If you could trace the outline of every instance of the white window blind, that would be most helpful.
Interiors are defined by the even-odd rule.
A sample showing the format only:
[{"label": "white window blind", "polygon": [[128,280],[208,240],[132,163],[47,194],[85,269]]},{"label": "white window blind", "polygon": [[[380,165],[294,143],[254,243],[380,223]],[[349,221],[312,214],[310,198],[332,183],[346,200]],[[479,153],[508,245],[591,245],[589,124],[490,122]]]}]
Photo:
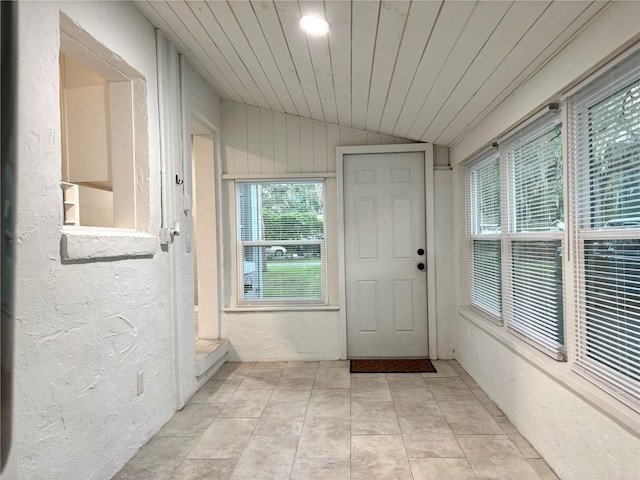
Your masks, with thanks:
[{"label": "white window blind", "polygon": [[559,115],[551,112],[514,134],[501,145],[501,155],[505,172],[503,183],[504,201],[505,205],[503,223],[506,227],[503,246],[506,250],[503,259],[506,265],[505,274],[504,305],[507,328],[513,333],[557,360],[564,359],[564,326],[562,268],[562,242],[564,225],[562,136]]},{"label": "white window blind", "polygon": [[238,292],[238,302],[277,303],[325,303],[325,281],[326,275],[324,217],[324,182],[237,182]]},{"label": "white window blind", "polygon": [[470,244],[471,259],[470,294],[470,305],[484,313],[488,314],[488,318],[498,324],[502,324],[502,299],[501,246],[500,174],[500,162],[497,150],[479,158],[479,159],[470,165],[467,175],[467,232]]},{"label": "white window blind", "polygon": [[576,371],[640,412],[640,53],[637,53],[568,99],[570,184],[571,188],[571,232],[575,274],[576,352],[574,367]]}]

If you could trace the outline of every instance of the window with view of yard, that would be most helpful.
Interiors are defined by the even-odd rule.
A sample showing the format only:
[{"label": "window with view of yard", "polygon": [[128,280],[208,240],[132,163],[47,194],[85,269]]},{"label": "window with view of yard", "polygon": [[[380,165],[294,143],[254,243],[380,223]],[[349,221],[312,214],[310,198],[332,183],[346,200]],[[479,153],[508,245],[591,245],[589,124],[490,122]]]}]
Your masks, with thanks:
[{"label": "window with view of yard", "polygon": [[562,131],[559,115],[550,113],[528,127],[519,131],[506,140],[500,147],[506,179],[504,210],[506,231],[504,237],[504,246],[507,259],[505,302],[506,325],[509,330],[557,360],[563,359],[565,342],[564,323],[562,267],[564,216]]},{"label": "window with view of yard", "polygon": [[470,162],[467,172],[467,237],[469,242],[470,264],[469,305],[495,323],[506,326],[509,331],[557,360],[563,360],[565,342],[563,277],[562,269],[564,214],[562,128],[559,115],[553,111],[543,115],[531,124],[516,131],[500,144],[499,150],[493,149]]},{"label": "window with view of yard", "polygon": [[466,170],[466,205],[468,268],[468,306],[487,319],[505,328],[509,333],[557,360],[569,362],[572,370],[636,411],[640,413],[640,51],[636,50],[623,61],[567,97],[564,121],[554,107],[536,114],[526,125],[516,129],[496,146],[470,160]]},{"label": "window with view of yard", "polygon": [[470,304],[496,323],[502,324],[502,287],[501,254],[501,218],[500,195],[500,159],[497,151],[492,151],[487,155],[480,158],[471,165],[468,172],[467,191],[468,203],[467,232],[470,243],[471,262],[470,295]]},{"label": "window with view of yard", "polygon": [[319,181],[303,181],[289,182],[237,182],[238,296],[239,303],[306,303],[325,304],[325,278],[324,183]]},{"label": "window with view of yard", "polygon": [[612,393],[633,408],[640,412],[640,54],[637,53],[568,99],[568,117],[571,123],[569,166],[573,177],[571,201],[573,247],[576,257],[574,272],[576,291],[576,361],[573,368],[588,379]]}]

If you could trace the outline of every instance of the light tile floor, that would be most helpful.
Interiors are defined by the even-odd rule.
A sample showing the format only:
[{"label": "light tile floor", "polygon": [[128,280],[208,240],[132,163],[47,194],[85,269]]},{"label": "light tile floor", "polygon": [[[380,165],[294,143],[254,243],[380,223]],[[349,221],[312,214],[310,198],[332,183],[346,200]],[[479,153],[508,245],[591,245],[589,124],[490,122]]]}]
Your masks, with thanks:
[{"label": "light tile floor", "polygon": [[349,374],[349,361],[311,362],[227,363],[193,397],[116,476],[117,480],[132,479],[157,480],[231,479],[302,480],[404,480],[558,480],[545,462],[456,361],[434,361],[438,374]]}]

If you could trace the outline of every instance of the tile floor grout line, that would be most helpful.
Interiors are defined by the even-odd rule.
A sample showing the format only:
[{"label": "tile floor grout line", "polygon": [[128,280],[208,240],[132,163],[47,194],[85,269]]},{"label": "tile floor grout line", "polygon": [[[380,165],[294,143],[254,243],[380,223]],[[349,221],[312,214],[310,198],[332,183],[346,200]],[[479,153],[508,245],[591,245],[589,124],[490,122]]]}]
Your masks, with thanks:
[{"label": "tile floor grout line", "polygon": [[296,445],[296,451],[295,451],[288,479],[291,480],[291,476],[292,476],[296,461],[301,440],[302,440],[302,436],[307,417],[312,396],[313,396],[313,390],[318,369],[317,368],[314,376],[309,397],[307,402],[307,406],[305,410],[305,414],[299,436],[298,441]]},{"label": "tile floor grout line", "polygon": [[[478,413],[482,413],[482,417],[486,416],[491,419],[493,423],[497,424],[501,433],[494,432],[490,433],[454,433],[451,419],[455,420],[453,416],[449,420],[440,406],[444,404],[456,401],[456,396],[461,392],[457,391],[453,385],[450,390],[445,389],[444,392],[439,389],[437,390],[446,398],[443,400],[437,400],[433,389],[439,382],[431,384],[423,376],[422,378],[426,386],[426,390],[421,386],[418,388],[414,383],[413,387],[410,380],[406,382],[398,380],[397,385],[400,386],[406,385],[406,388],[400,388],[392,389],[389,379],[390,375],[386,373],[384,376],[386,388],[381,390],[388,390],[393,406],[394,418],[398,425],[399,429],[399,434],[401,438],[403,450],[402,456],[397,457],[402,464],[403,456],[409,467],[409,472],[406,477],[408,479],[413,479],[417,478],[416,475],[420,476],[424,474],[429,468],[442,468],[448,465],[451,465],[455,468],[464,468],[466,473],[467,471],[470,479],[471,476],[477,480],[482,473],[483,479],[486,474],[486,465],[483,464],[496,453],[484,454],[483,458],[478,458],[472,463],[468,455],[476,451],[479,446],[477,442],[483,443],[484,440],[477,438],[474,445],[473,437],[481,437],[485,436],[488,438],[502,439],[497,441],[493,448],[496,449],[495,445],[499,446],[503,449],[508,444],[508,451],[513,450],[514,458],[517,458],[521,465],[516,468],[521,468],[525,465],[527,466],[529,475],[525,478],[535,478],[539,480],[542,478],[542,475],[549,475],[549,478],[554,478],[555,473],[546,463],[543,457],[537,458],[528,458],[515,441],[511,438],[519,435],[523,440],[527,440],[513,425],[513,429],[509,428],[508,430],[503,429],[502,423],[498,422],[498,419],[504,419],[504,424],[507,425],[507,424],[511,425],[509,420],[503,412],[501,415],[493,415],[488,407],[481,401],[482,394],[487,395],[476,383],[473,387],[475,380],[469,376],[468,382],[465,382],[460,375],[462,373],[468,374],[455,360],[453,361],[447,361],[447,363],[454,372],[454,376],[450,377],[433,377],[442,379],[449,378],[458,378],[464,386],[464,392],[471,391],[473,398],[469,398],[475,405],[479,405],[478,409]],[[157,438],[165,438],[172,441],[192,442],[192,443],[184,455],[177,452],[178,456],[173,458],[169,464],[169,471],[175,473],[179,471],[183,472],[183,474],[188,471],[192,473],[192,474],[196,472],[193,470],[198,464],[202,465],[208,461],[210,465],[215,462],[226,461],[226,466],[222,467],[223,468],[228,468],[229,475],[233,476],[239,464],[240,458],[247,452],[247,448],[252,439],[255,439],[261,437],[261,435],[256,435],[257,428],[261,420],[265,414],[270,405],[286,404],[288,402],[278,402],[270,403],[275,397],[277,388],[280,386],[286,390],[286,385],[283,386],[279,383],[284,379],[289,378],[293,379],[299,378],[301,379],[310,377],[297,377],[295,372],[293,377],[285,377],[285,371],[289,368],[297,368],[292,366],[290,367],[288,362],[278,362],[285,366],[277,369],[279,373],[275,382],[270,388],[266,389],[263,387],[258,390],[268,390],[268,396],[261,394],[256,397],[266,398],[258,416],[242,416],[222,417],[220,416],[235,394],[240,391],[240,387],[242,384],[249,376],[253,372],[258,374],[256,378],[260,378],[260,368],[254,371],[255,367],[260,365],[259,362],[253,364],[245,373],[244,369],[241,374],[237,374],[237,379],[234,375],[234,371],[228,374],[227,378],[219,378],[215,379],[213,378],[210,380],[220,381],[218,389],[213,390],[213,393],[207,395],[202,397],[210,401],[189,405],[192,405],[196,414],[198,413],[202,405],[215,405],[218,410],[214,416],[209,420],[204,411],[202,416],[196,415],[193,418],[189,416],[183,417],[187,419],[186,425],[190,425],[194,418],[199,418],[205,420],[205,428],[198,434],[192,437],[188,436],[184,437],[179,435],[163,436],[159,436],[159,434],[154,435],[150,440]],[[238,457],[217,459],[212,457],[206,457],[199,459],[189,459],[187,458],[196,446],[203,438],[208,429],[219,419],[255,419],[255,423],[252,428],[238,455]],[[399,405],[409,414],[404,417],[409,418],[414,417],[418,418],[425,417],[440,417],[444,420],[436,423],[423,424],[420,428],[420,432],[419,435],[425,438],[438,438],[438,430],[432,430],[435,428],[441,428],[438,426],[444,424],[451,433],[459,450],[463,457],[444,456],[435,454],[427,449],[427,455],[423,457],[415,457],[409,455],[409,450],[407,447],[407,438],[405,438],[405,434],[401,425],[400,419],[403,418],[398,412]],[[362,475],[362,472],[354,471],[353,467],[358,468],[358,466],[353,464],[353,440],[357,438],[387,437],[395,435],[391,433],[379,433],[373,434],[361,433],[363,434],[354,433],[352,419],[354,402],[367,400],[367,395],[362,395],[362,391],[357,396],[365,398],[353,398],[353,390],[351,381],[353,376],[347,371],[346,375],[348,379],[348,386],[346,387],[348,390],[348,395],[341,395],[333,398],[339,398],[341,399],[346,397],[348,400],[348,419],[349,423],[348,453],[348,457],[343,460],[342,472],[344,476],[339,478],[344,478],[355,479]],[[295,449],[288,450],[292,453],[291,464],[287,467],[289,467],[287,478],[291,480],[296,467],[296,462],[300,448],[303,434],[305,426],[309,420],[311,402],[315,392],[322,390],[333,391],[344,391],[346,388],[316,388],[315,385],[317,379],[320,371],[320,362],[317,362],[313,377],[313,381],[311,383],[311,388],[306,399],[306,405],[304,409],[304,415],[298,437],[295,443]],[[433,398],[434,403],[440,415],[410,415],[414,412],[423,412],[419,408],[426,400],[422,399],[418,399],[418,403],[415,405],[411,402],[405,405],[405,397],[401,395],[394,398],[393,391],[400,392],[403,390],[411,389],[415,387],[422,391],[423,389],[430,394]],[[233,387],[223,393],[226,397],[228,395],[227,399],[218,404],[219,400],[215,401],[214,399],[217,391],[225,385]],[[123,476],[116,474],[116,478],[120,478],[123,479],[128,478],[125,467],[131,463],[133,466],[133,471],[135,475],[135,461],[136,456],[127,463],[123,469]],[[254,463],[253,468],[259,468],[260,459],[258,457],[258,463],[256,464],[255,452],[252,451],[251,455],[247,459],[249,464]],[[272,372],[266,374],[266,377],[277,377],[273,374],[273,368],[265,368],[262,372]],[[465,438],[469,440],[464,440],[470,450],[469,454],[462,448],[461,440]],[[150,456],[141,455],[142,468],[149,468],[144,466],[146,460],[148,463]],[[245,475],[254,475],[253,470],[246,471],[246,461],[241,473]],[[179,421],[175,426],[179,428],[172,430],[175,432],[183,432],[180,428],[181,423]],[[412,460],[417,460],[416,464],[418,469],[415,473],[412,464]],[[158,464],[158,467],[164,467],[168,464],[160,462],[154,462],[154,464]],[[469,420],[461,420],[461,424],[463,427],[467,424]],[[321,415],[326,414],[324,408],[320,408],[319,412]],[[236,411],[242,413],[246,412],[251,414],[250,409],[243,412],[241,408]],[[304,474],[306,467],[301,465],[302,470],[298,473]],[[246,389],[247,393],[244,395],[250,396],[249,392],[250,392],[256,389]],[[424,452],[418,448],[414,453],[423,454]],[[301,368],[304,364],[297,362],[296,365]],[[538,469],[542,469],[543,467],[545,468],[541,474],[538,473]],[[370,400],[373,401],[382,402],[386,403],[386,400]],[[342,384],[344,382],[334,382],[333,385]],[[327,457],[325,462],[329,462],[332,457]],[[284,396],[283,398],[295,398],[295,395],[291,397]],[[161,474],[159,470],[158,477],[152,477],[154,478],[160,478]],[[292,386],[296,383],[295,379],[291,382]],[[447,455],[452,452],[441,451]],[[365,391],[367,387],[366,382],[364,382]],[[214,444],[220,440],[214,439]],[[319,469],[323,468],[321,461]],[[345,467],[348,465],[348,475]],[[428,408],[427,412],[432,412],[432,410]],[[288,417],[285,416],[284,421],[286,422]],[[222,468],[221,467],[210,467],[208,468]],[[487,432],[493,429],[485,429]],[[293,435],[287,434],[287,436],[293,437]],[[143,452],[144,446],[139,452]],[[457,412],[451,411],[452,415]],[[285,470],[280,473],[286,474]],[[273,432],[267,429],[266,432]],[[397,401],[402,401],[398,405]],[[213,411],[212,406],[209,411]],[[361,464],[359,468],[364,468]],[[444,460],[451,461],[448,463]],[[201,427],[200,423],[197,427]],[[382,432],[385,430],[377,430]],[[266,433],[267,437],[270,433]],[[290,444],[294,444],[293,440]],[[241,475],[239,471],[237,475]],[[285,478],[284,476],[277,478]],[[297,403],[302,403],[301,400]],[[495,411],[492,406],[492,411]],[[424,430],[425,426],[428,429]],[[397,453],[400,453],[399,448]],[[300,381],[301,384],[305,382]],[[445,380],[443,384],[447,383]],[[181,412],[177,412],[176,415],[180,413]],[[477,458],[477,451],[475,454]],[[242,366],[242,363],[238,364]],[[456,368],[453,368],[455,364]],[[465,397],[462,394],[460,396]],[[231,410],[230,413],[234,413]],[[324,416],[320,417],[324,419]],[[408,427],[411,424],[407,424]],[[417,427],[420,424],[416,424]],[[375,432],[375,429],[371,430]],[[394,440],[395,443],[398,440]],[[533,467],[535,463],[536,467]],[[327,468],[325,464],[324,468]],[[147,476],[146,478],[152,478]],[[331,382],[328,383],[330,386]],[[136,476],[135,478],[140,478]],[[224,478],[229,478],[225,476]],[[549,473],[547,473],[547,469]]]}]

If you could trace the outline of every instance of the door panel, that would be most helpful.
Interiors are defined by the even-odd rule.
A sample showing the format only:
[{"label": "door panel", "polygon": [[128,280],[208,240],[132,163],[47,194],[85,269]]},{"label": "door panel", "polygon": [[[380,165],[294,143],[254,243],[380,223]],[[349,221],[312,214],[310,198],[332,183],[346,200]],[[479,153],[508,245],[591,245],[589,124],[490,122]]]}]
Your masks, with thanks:
[{"label": "door panel", "polygon": [[347,337],[348,356],[352,358],[363,357],[405,357],[428,356],[427,329],[427,299],[426,270],[421,271],[416,267],[419,262],[425,263],[425,257],[417,254],[418,248],[426,249],[425,218],[424,153],[420,152],[405,153],[344,155],[344,177]]},{"label": "door panel", "polygon": [[357,323],[359,332],[377,332],[378,328],[377,319],[378,321],[377,307],[376,303],[369,300],[377,298],[377,288],[378,282],[370,280],[362,280],[357,282],[357,302],[360,307],[357,311],[358,316]]},{"label": "door panel", "polygon": [[363,198],[357,200],[357,222],[355,226],[357,230],[358,248],[358,258],[361,260],[371,260],[375,261],[377,258],[377,244],[375,236],[372,236],[370,232],[377,231],[376,212],[376,200],[371,198]]},{"label": "door panel", "polygon": [[394,324],[396,333],[405,332],[412,333],[416,331],[414,320],[413,307],[413,291],[415,287],[413,280],[395,280],[393,283]]}]

